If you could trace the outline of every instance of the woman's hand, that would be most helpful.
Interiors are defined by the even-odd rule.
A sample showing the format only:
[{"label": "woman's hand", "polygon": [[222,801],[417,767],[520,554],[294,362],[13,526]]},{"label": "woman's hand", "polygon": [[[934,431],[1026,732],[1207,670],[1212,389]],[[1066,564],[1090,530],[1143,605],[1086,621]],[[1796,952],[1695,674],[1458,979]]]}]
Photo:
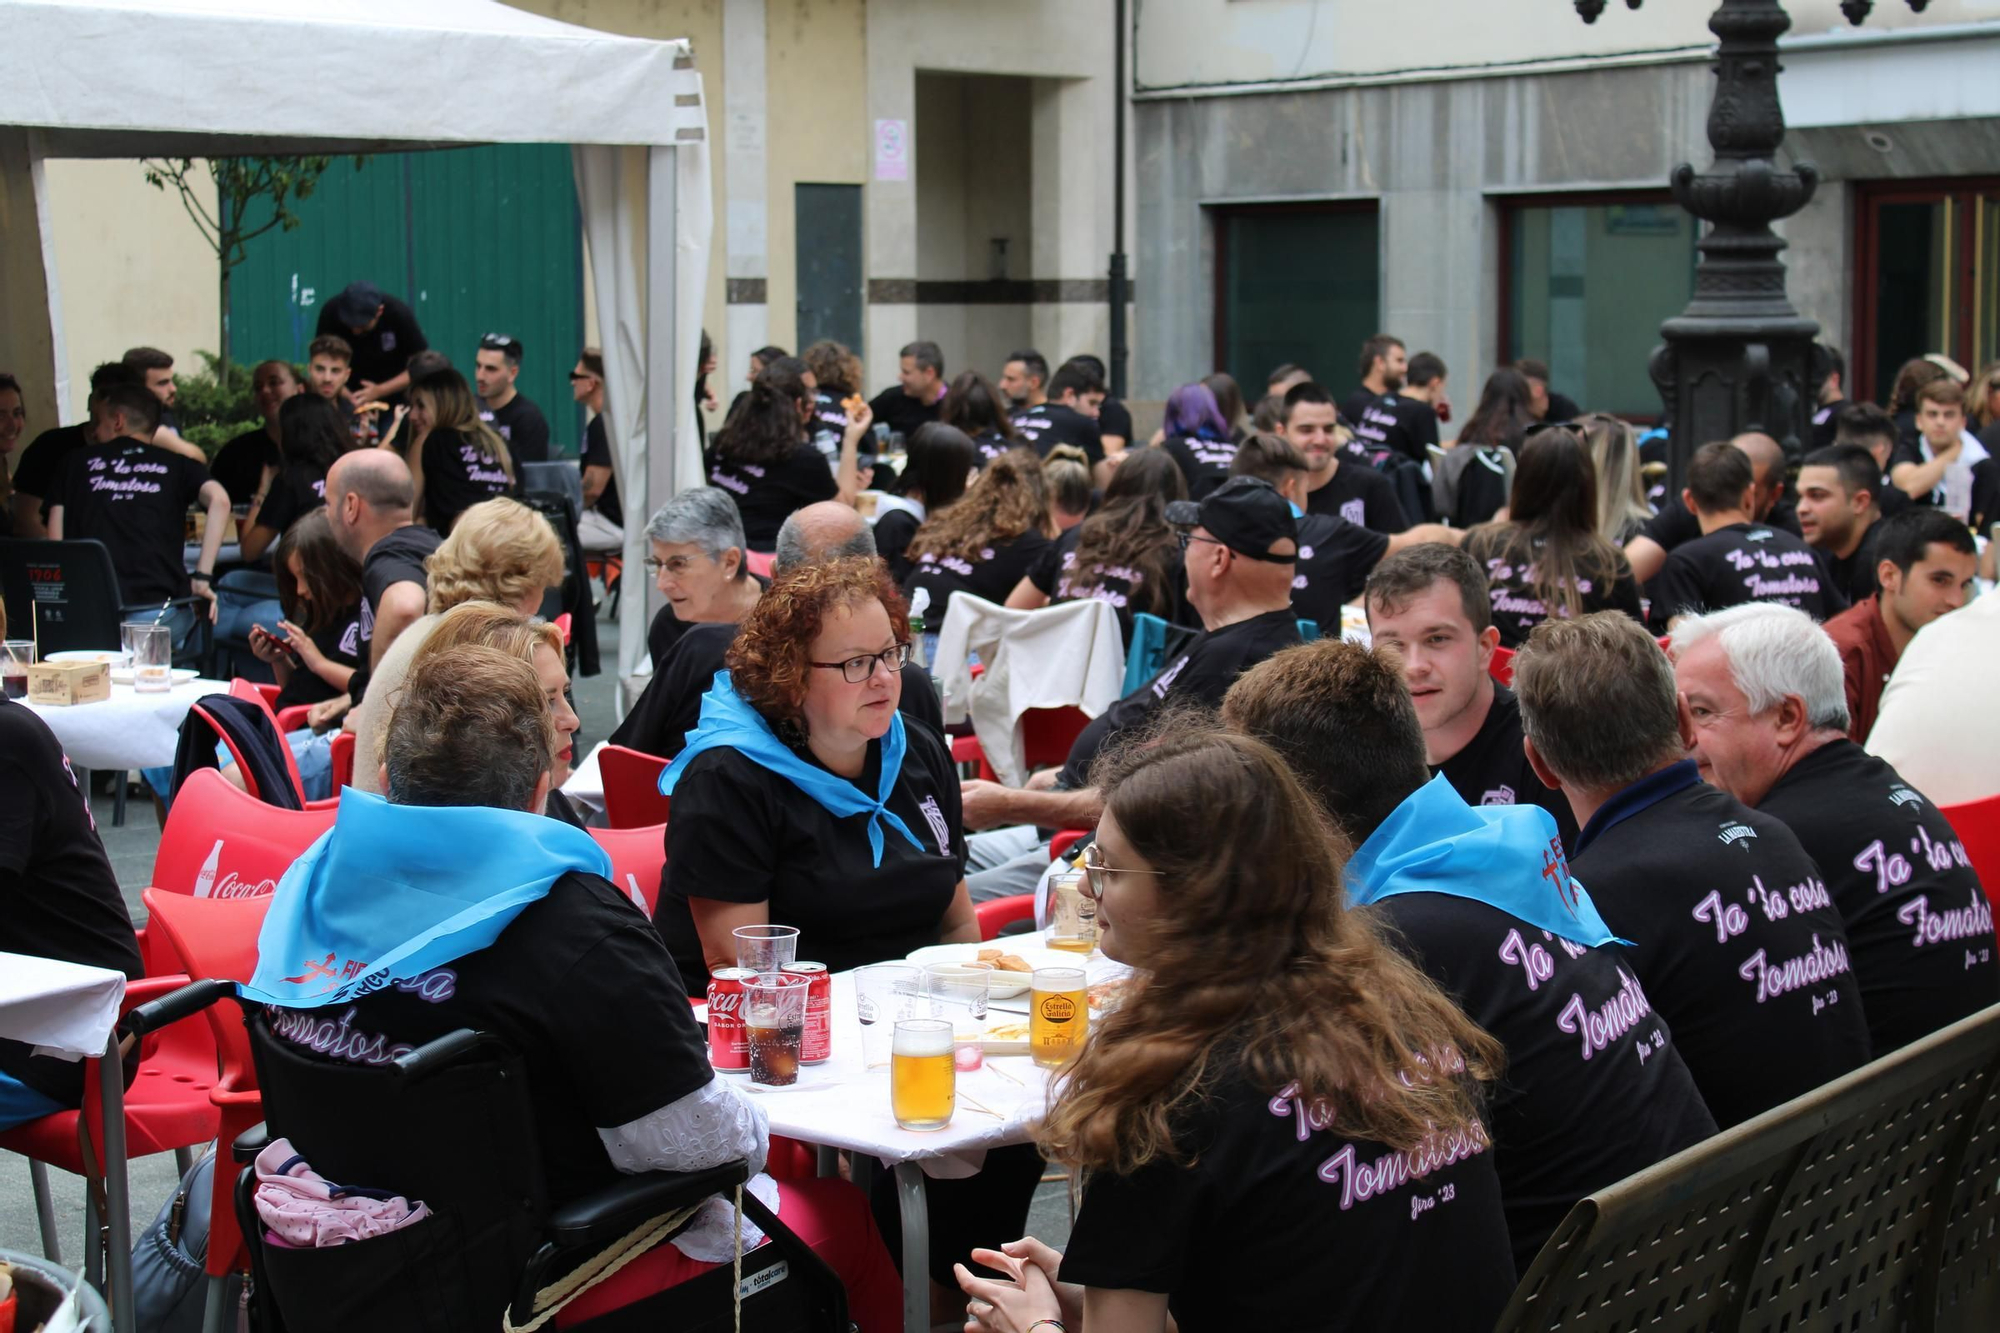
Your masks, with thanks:
[{"label": "woman's hand", "polygon": [[292,622],[280,620],[280,630],[284,635],[291,651],[297,655],[304,667],[318,675],[327,662],[324,656],[308,634]]},{"label": "woman's hand", "polygon": [[976,1278],[963,1264],[954,1264],[954,1274],[968,1297],[965,1333],[1024,1333],[1036,1320],[1057,1319],[1075,1331],[1065,1319],[1062,1304],[1046,1274],[1036,1265],[1011,1260],[1005,1265],[1018,1273],[1018,1281],[1006,1282]]},{"label": "woman's hand", "polygon": [[849,416],[844,434],[846,438],[856,440],[867,433],[872,426],[874,418],[871,407],[864,402],[858,410]]},{"label": "woman's hand", "polygon": [[1077,1284],[1067,1284],[1056,1281],[1063,1255],[1035,1237],[1025,1237],[1016,1241],[1004,1243],[998,1252],[976,1247],[971,1255],[974,1261],[986,1267],[1012,1273],[1018,1282],[1027,1267],[1039,1269],[1048,1282],[1061,1308],[1060,1319],[1070,1333],[1081,1333],[1084,1313],[1084,1288]]},{"label": "woman's hand", "polygon": [[287,655],[289,651],[284,642],[259,625],[253,625],[248,638],[250,648],[254,657],[268,665],[276,663]]},{"label": "woman's hand", "polygon": [[308,724],[315,733],[323,733],[331,728],[333,724],[347,714],[351,705],[349,696],[342,694],[310,706],[308,713]]}]

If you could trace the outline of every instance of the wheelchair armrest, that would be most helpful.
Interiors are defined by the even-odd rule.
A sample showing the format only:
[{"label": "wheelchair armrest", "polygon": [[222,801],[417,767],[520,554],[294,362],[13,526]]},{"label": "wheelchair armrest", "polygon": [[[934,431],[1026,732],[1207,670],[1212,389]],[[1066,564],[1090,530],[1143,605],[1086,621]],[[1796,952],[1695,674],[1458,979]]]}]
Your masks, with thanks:
[{"label": "wheelchair armrest", "polygon": [[199,1012],[222,999],[235,999],[237,991],[234,981],[216,979],[203,979],[186,985],[157,1000],[136,1006],[121,1020],[120,1031],[142,1037]]},{"label": "wheelchair armrest", "polygon": [[233,1142],[231,1148],[234,1162],[247,1164],[255,1160],[271,1140],[267,1124],[260,1122],[238,1135]]},{"label": "wheelchair armrest", "polygon": [[397,1075],[414,1080],[431,1076],[469,1057],[482,1048],[492,1046],[506,1051],[505,1044],[493,1035],[462,1027],[391,1060],[390,1068]]},{"label": "wheelchair armrest", "polygon": [[688,1207],[747,1180],[747,1163],[740,1161],[692,1172],[651,1172],[627,1176],[589,1194],[556,1207],[551,1213],[547,1235],[556,1249],[590,1248],[620,1238],[642,1222],[668,1211]]}]

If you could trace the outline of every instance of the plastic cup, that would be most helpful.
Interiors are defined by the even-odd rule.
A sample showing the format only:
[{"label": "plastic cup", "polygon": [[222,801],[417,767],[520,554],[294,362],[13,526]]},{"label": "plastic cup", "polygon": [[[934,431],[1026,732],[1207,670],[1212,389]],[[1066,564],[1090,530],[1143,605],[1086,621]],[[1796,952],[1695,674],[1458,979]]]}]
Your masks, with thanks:
[{"label": "plastic cup", "polygon": [[28,668],[35,661],[35,645],[33,640],[6,640],[0,647],[0,687],[8,699],[22,699],[27,693]]},{"label": "plastic cup", "polygon": [[800,1067],[805,1011],[810,981],[804,976],[776,972],[761,973],[744,982],[744,1020],[749,1051],[751,1082],[778,1088],[796,1083]]},{"label": "plastic cup", "polygon": [[170,627],[164,624],[152,624],[135,627],[132,632],[132,657],[135,689],[140,692],[164,692],[171,689],[171,665],[172,647]]},{"label": "plastic cup", "polygon": [[989,962],[932,963],[924,968],[925,989],[937,1011],[936,1016],[949,1022],[953,1028],[955,1065],[959,1070],[969,1072],[982,1068],[990,988],[994,967]]},{"label": "plastic cup", "polygon": [[865,965],[853,972],[857,1017],[861,1028],[864,1063],[869,1069],[889,1063],[891,1051],[891,1035],[897,1021],[935,1017],[934,1007],[924,988],[922,967],[899,962]]},{"label": "plastic cup", "polygon": [[779,925],[760,925],[736,928],[733,932],[736,942],[738,966],[760,972],[776,972],[785,964],[795,962],[799,928]]},{"label": "plastic cup", "polygon": [[891,1080],[892,1112],[898,1126],[909,1131],[934,1131],[948,1127],[955,1109],[955,1080],[953,1025],[945,1019],[910,1019],[895,1024],[892,1049]]}]

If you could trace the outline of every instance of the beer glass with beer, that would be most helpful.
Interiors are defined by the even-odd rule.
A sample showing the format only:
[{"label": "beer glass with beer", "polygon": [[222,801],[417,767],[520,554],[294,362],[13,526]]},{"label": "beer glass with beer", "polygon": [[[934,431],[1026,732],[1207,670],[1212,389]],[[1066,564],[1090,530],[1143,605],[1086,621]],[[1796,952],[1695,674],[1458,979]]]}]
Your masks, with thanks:
[{"label": "beer glass with beer", "polygon": [[894,1028],[891,1067],[892,1112],[899,1127],[914,1131],[933,1131],[947,1127],[955,1110],[954,1036],[949,1019],[910,1019],[898,1021]]},{"label": "beer glass with beer", "polygon": [[1030,1052],[1035,1063],[1045,1068],[1058,1068],[1072,1060],[1080,1050],[1088,1030],[1088,1007],[1085,972],[1082,968],[1050,967],[1037,969],[1032,973],[1030,997]]},{"label": "beer glass with beer", "polygon": [[751,1082],[770,1087],[791,1086],[798,1079],[809,979],[802,975],[777,972],[758,973],[744,983],[744,1018],[749,1054]]},{"label": "beer glass with beer", "polygon": [[795,961],[799,928],[779,925],[757,925],[736,928],[733,932],[737,950],[737,966],[762,973],[779,971],[783,965]]},{"label": "beer glass with beer", "polygon": [[1085,891],[1085,870],[1077,868],[1056,873],[1050,877],[1050,926],[1046,944],[1052,949],[1088,955],[1097,944],[1096,900]]}]

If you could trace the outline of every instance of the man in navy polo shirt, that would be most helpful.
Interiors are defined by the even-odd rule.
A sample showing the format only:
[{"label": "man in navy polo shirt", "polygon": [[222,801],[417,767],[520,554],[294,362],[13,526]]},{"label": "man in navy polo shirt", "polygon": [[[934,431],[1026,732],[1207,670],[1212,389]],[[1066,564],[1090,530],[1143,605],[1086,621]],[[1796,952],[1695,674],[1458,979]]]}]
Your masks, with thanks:
[{"label": "man in navy polo shirt", "polygon": [[1612,929],[1635,944],[1630,952],[1648,996],[1673,1029],[1674,1038],[1719,1126],[1727,1128],[1842,1075],[1869,1060],[1872,1045],[1844,924],[1819,869],[1785,825],[1705,783],[1689,754],[1697,722],[1676,690],[1672,667],[1653,639],[1623,612],[1603,612],[1538,625],[1514,661],[1527,757],[1543,781],[1566,796],[1581,827],[1570,866]]}]

